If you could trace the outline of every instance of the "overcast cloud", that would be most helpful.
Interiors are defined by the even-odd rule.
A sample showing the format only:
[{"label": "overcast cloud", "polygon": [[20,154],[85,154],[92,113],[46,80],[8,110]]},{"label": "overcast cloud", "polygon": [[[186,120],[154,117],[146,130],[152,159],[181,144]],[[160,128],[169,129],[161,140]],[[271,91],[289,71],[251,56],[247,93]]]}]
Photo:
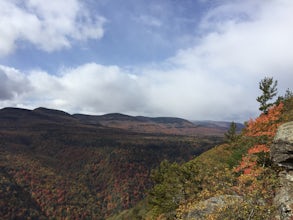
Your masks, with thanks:
[{"label": "overcast cloud", "polygon": [[[134,65],[125,67],[117,65],[103,65],[97,62],[89,61],[79,65],[64,66],[56,72],[50,72],[46,70],[34,69],[24,71],[3,65],[0,68],[0,107],[13,106],[32,108],[40,106],[60,109],[74,113],[84,113],[97,114],[118,112],[135,115],[166,116],[173,116],[194,119],[229,120],[244,121],[257,115],[258,104],[255,100],[260,93],[258,89],[258,82],[267,75],[279,81],[280,96],[289,87],[292,91],[293,79],[293,1],[288,0],[254,1],[226,1],[208,10],[200,19],[197,32],[189,46],[178,50],[167,59],[142,65]],[[25,1],[25,7],[15,3],[19,1],[0,1],[0,16],[6,15],[6,23],[0,18],[0,43],[0,54],[17,53],[18,40],[25,40],[35,45],[39,49],[48,51],[59,50],[70,46],[74,40],[98,39],[107,38],[107,22],[111,23],[111,17],[94,16],[78,1],[71,0],[68,8],[64,11],[61,1],[52,1],[47,7],[43,7],[38,0]],[[164,23],[151,15],[142,14],[138,22],[145,23],[149,26],[160,27]],[[59,22],[50,19],[55,16],[60,16]],[[30,27],[21,22],[30,23]]]}]

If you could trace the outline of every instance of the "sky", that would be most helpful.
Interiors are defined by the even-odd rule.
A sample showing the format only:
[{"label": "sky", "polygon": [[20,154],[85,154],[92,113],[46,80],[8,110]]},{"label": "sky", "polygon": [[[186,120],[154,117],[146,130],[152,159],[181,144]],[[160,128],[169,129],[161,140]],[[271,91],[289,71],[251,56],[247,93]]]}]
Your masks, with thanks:
[{"label": "sky", "polygon": [[191,120],[214,120],[243,122],[255,117],[259,114],[256,97],[260,95],[259,82],[265,77],[272,77],[278,81],[279,95],[283,95],[288,88],[292,91],[293,83],[293,0],[102,0],[0,0],[0,108],[15,107],[32,109],[42,107],[64,110],[70,113],[81,113],[97,115],[116,112],[133,115],[179,117]]}]

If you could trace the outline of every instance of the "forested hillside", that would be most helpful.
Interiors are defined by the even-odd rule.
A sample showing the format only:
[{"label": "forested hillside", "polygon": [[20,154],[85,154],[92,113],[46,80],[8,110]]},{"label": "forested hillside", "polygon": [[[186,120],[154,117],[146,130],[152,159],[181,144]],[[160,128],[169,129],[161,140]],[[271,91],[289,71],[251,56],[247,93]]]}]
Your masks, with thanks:
[{"label": "forested hillside", "polygon": [[186,163],[169,162],[165,160],[161,162],[160,166],[152,171],[151,177],[155,184],[148,194],[145,200],[132,209],[123,212],[118,215],[112,216],[111,220],[118,219],[201,219],[257,219],[261,220],[266,219],[274,219],[278,208],[274,205],[273,201],[276,189],[278,185],[278,173],[281,168],[274,166],[270,158],[270,146],[276,133],[278,127],[282,124],[289,121],[293,121],[293,98],[292,94],[289,90],[284,97],[280,97],[274,102],[270,102],[271,96],[265,93],[268,89],[262,95],[266,95],[267,99],[259,104],[262,112],[256,119],[252,119],[248,121],[241,134],[236,134],[232,124],[230,129],[226,134],[226,143],[219,145],[195,158]]}]

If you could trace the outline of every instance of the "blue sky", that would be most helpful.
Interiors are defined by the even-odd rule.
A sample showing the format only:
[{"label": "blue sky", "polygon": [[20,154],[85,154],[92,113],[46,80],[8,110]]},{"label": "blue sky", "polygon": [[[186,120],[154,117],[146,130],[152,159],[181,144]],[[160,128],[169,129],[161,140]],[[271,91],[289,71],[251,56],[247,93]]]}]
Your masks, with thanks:
[{"label": "blue sky", "polygon": [[54,0],[45,2],[40,0],[1,0],[0,8],[0,107],[12,106],[32,109],[41,106],[60,109],[73,113],[104,114],[102,113],[119,112],[134,115],[163,116],[173,116],[191,119],[229,120],[244,121],[258,114],[258,104],[255,100],[260,93],[258,89],[258,82],[266,76],[273,77],[279,81],[278,85],[280,96],[289,87],[292,91],[293,79],[293,4],[291,0],[248,1],[226,0],[88,0],[83,1],[73,0]]}]

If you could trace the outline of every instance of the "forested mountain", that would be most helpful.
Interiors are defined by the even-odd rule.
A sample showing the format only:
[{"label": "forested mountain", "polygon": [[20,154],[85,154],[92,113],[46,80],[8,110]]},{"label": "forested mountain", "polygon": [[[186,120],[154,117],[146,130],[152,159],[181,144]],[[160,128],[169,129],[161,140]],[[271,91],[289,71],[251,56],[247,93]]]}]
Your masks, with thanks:
[{"label": "forested mountain", "polygon": [[[193,124],[183,119],[171,118],[158,118],[134,117],[117,114],[101,116],[71,115],[62,111],[40,108],[32,110],[13,108],[5,108],[0,110],[0,207],[0,219],[7,219],[45,219],[53,217],[60,219],[104,219],[109,216],[131,207],[144,198],[153,184],[150,177],[151,170],[155,168],[165,159],[175,162],[187,161],[218,144],[223,138],[218,136],[219,132],[212,133],[208,137],[200,133],[188,137],[181,132],[179,137],[176,129],[180,124],[180,129],[187,127],[199,131]],[[124,121],[127,125],[131,121],[144,123],[157,128],[144,130],[129,129],[128,125],[122,127]],[[119,125],[114,128],[115,122]]]}]

